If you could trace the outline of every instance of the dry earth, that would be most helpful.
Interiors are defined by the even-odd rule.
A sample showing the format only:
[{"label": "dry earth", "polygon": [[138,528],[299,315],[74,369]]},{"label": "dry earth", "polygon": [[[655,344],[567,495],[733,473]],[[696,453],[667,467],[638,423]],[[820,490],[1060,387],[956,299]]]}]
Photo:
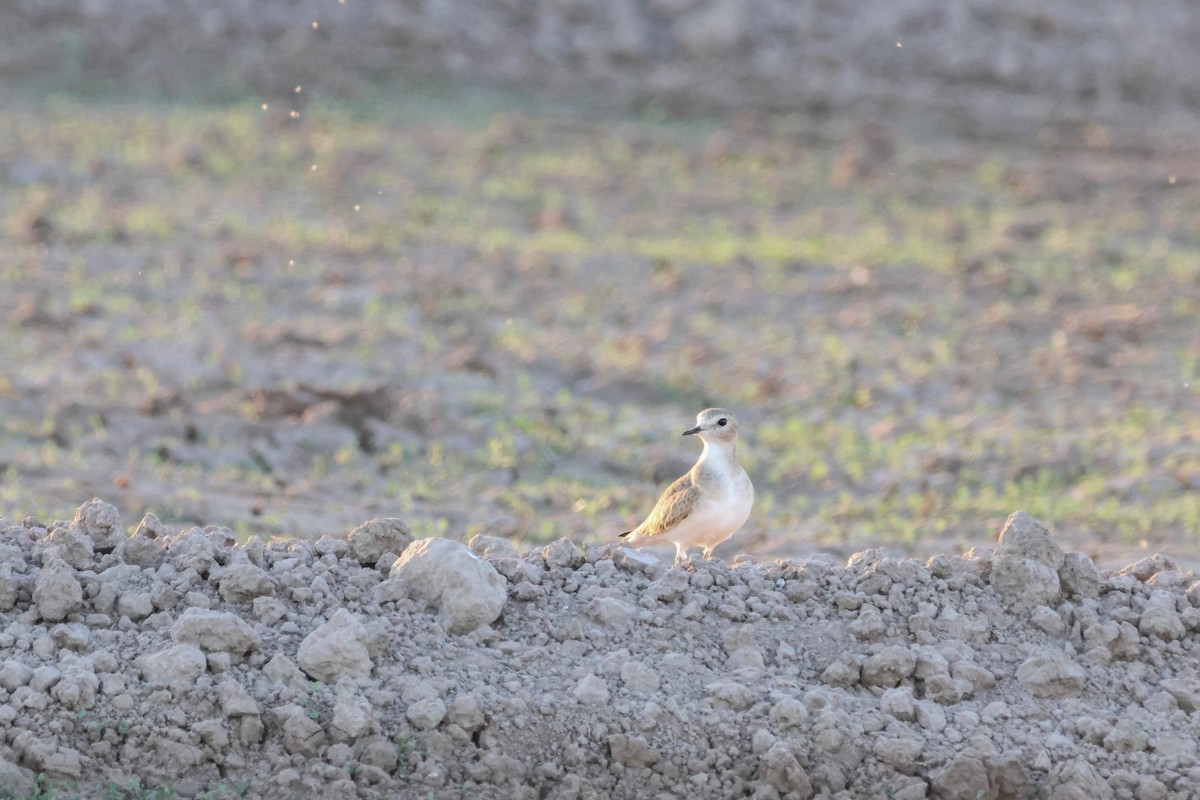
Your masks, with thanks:
[{"label": "dry earth", "polygon": [[921,562],[866,550],[842,565],[823,558],[774,561],[695,562],[672,570],[643,553],[613,546],[578,548],[566,539],[519,556],[507,540],[479,535],[468,546],[445,539],[415,540],[401,520],[372,520],[342,538],[235,542],[232,531],[214,526],[174,532],[148,515],[128,537],[113,505],[92,499],[70,521],[5,523],[0,551],[0,782],[11,797],[642,798],[1195,798],[1200,727],[1200,584],[1161,556],[1103,574],[1082,553],[1063,552],[1042,525],[1021,511],[1011,516],[995,547]]},{"label": "dry earth", "polygon": [[431,120],[410,104],[365,120],[340,107],[276,125],[253,106],[206,108],[25,98],[0,120],[0,515],[67,518],[81,497],[104,496],[129,520],[153,511],[171,525],[220,524],[244,535],[318,537],[375,516],[402,516],[420,536],[503,535],[538,547],[563,536],[596,545],[637,523],[662,488],[696,457],[679,433],[703,406],[732,407],[745,424],[741,454],[759,498],[746,528],[719,556],[793,557],[881,546],[922,558],[984,544],[1013,508],[1025,508],[1102,566],[1118,567],[1157,550],[1186,560],[1200,535],[1200,342],[1195,333],[1200,307],[1200,150],[1193,141],[1138,149],[1069,137],[1027,150],[915,141],[900,128],[867,126],[847,135],[766,118],[698,128],[489,110],[473,123],[456,118],[468,101],[446,101]]}]

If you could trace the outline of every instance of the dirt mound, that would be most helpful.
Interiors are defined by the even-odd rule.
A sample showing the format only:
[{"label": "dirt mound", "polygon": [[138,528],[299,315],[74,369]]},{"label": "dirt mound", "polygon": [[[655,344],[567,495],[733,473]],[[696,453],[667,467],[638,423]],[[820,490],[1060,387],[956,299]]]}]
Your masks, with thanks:
[{"label": "dirt mound", "polygon": [[418,540],[397,520],[374,520],[343,538],[236,542],[227,528],[170,531],[150,515],[126,538],[114,507],[93,499],[70,522],[5,524],[0,551],[0,786],[14,796],[55,788],[62,797],[142,797],[167,786],[179,797],[597,798],[602,797],[1184,798],[1199,784],[1200,677],[1197,673],[1200,584],[1157,555],[1116,573],[1100,573],[1084,555],[1062,552],[1040,524],[1020,511],[1009,519],[996,548],[916,562],[871,549],[841,565],[824,560],[710,563],[671,570],[644,554],[611,545],[580,551],[566,539],[521,556],[504,539]]}]

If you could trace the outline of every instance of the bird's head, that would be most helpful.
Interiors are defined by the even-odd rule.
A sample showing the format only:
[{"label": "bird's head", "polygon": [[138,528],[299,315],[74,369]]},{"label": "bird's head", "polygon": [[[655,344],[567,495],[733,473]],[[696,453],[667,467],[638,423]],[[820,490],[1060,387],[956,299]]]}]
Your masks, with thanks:
[{"label": "bird's head", "polygon": [[706,442],[720,442],[731,443],[736,441],[738,433],[738,423],[736,419],[728,410],[720,408],[709,408],[697,414],[696,426],[683,432],[683,435],[697,435]]}]

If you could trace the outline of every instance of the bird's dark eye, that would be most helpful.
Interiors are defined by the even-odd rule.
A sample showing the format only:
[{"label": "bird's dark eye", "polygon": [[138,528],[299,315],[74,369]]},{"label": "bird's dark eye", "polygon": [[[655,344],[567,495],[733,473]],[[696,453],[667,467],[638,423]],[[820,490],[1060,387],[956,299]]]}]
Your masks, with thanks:
[{"label": "bird's dark eye", "polygon": [[720,426],[726,426],[728,422],[727,418],[722,418],[718,420],[717,424]]}]

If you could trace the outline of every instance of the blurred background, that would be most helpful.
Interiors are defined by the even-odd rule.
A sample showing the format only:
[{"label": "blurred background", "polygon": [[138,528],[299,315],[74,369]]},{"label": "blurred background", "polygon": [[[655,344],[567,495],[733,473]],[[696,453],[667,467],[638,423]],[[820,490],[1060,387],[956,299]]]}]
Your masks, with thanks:
[{"label": "blurred background", "polygon": [[1117,0],[943,4],[920,0],[255,0],[12,0],[0,14],[0,516],[62,519],[95,494],[117,505],[128,525],[150,511],[174,525],[220,524],[246,535],[339,535],[374,515],[404,517],[419,535],[504,535],[530,546],[563,537],[600,544],[639,522],[665,484],[693,463],[698,445],[679,436],[704,406],[728,406],[743,420],[742,458],[759,491],[752,519],[717,555],[843,555],[875,545],[918,556],[990,545],[1010,511],[1025,509],[1107,567],[1159,550],[1191,564],[1200,532],[1199,298],[1200,294],[1200,20],[1186,0],[1135,8]]}]

